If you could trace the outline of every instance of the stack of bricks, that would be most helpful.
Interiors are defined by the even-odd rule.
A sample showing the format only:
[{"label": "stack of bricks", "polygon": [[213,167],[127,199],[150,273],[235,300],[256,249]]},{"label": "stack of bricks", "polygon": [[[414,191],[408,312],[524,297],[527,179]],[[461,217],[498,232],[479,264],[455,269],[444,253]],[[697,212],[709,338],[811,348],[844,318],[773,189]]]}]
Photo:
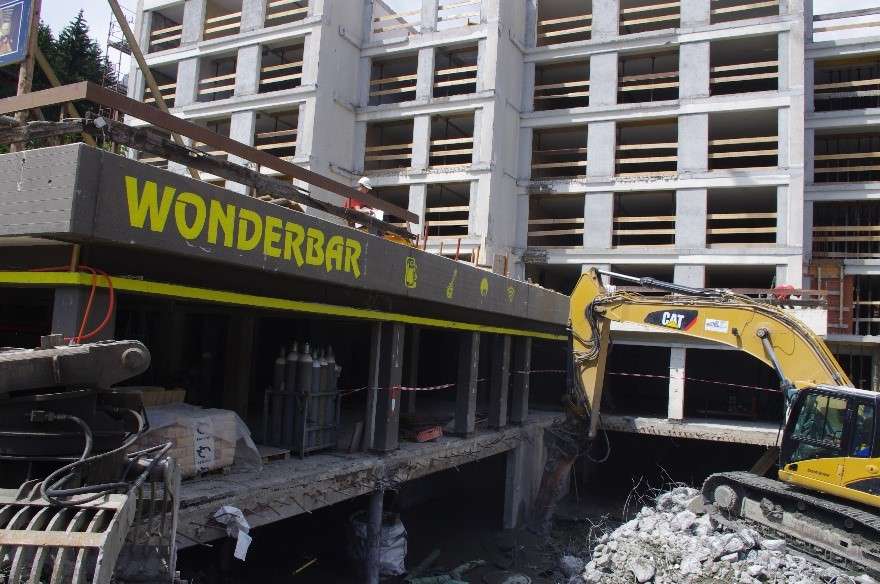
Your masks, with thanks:
[{"label": "stack of bricks", "polygon": [[827,309],[829,334],[854,334],[853,323],[854,276],[845,274],[843,263],[837,261],[829,260],[814,260],[808,267],[809,288],[827,292],[828,305]]}]

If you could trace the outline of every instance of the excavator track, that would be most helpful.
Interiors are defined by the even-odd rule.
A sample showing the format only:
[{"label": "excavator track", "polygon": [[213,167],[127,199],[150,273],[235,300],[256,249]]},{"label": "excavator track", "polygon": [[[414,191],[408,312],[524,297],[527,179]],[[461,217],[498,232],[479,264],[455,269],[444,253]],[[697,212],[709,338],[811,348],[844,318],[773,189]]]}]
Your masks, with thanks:
[{"label": "excavator track", "polygon": [[791,547],[847,570],[859,569],[880,578],[880,516],[862,508],[815,496],[786,483],[745,472],[727,472],[710,475],[703,484],[702,492],[705,500],[722,510],[756,524],[760,531],[786,540]]}]

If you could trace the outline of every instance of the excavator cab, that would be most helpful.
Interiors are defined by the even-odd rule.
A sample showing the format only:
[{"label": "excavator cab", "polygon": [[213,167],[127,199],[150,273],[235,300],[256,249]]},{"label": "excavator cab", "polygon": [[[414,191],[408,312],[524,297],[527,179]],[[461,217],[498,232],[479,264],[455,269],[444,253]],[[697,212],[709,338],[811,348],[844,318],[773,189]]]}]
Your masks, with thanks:
[{"label": "excavator cab", "polygon": [[786,482],[844,497],[868,504],[877,505],[880,500],[880,426],[877,419],[880,408],[880,398],[876,393],[852,388],[821,385],[799,391],[792,403],[781,446],[780,478]]}]

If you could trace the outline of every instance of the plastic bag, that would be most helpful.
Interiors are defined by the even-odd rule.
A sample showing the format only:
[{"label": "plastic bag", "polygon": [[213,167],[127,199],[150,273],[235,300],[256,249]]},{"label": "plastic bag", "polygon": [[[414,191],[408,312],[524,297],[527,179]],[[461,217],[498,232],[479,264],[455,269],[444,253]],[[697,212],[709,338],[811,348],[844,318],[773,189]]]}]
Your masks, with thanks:
[{"label": "plastic bag", "polygon": [[[407,532],[398,515],[384,512],[380,537],[380,574],[384,576],[397,576],[406,573],[405,560],[407,549]],[[358,511],[350,517],[349,557],[362,568],[367,552],[367,525],[368,517],[366,511]]]}]

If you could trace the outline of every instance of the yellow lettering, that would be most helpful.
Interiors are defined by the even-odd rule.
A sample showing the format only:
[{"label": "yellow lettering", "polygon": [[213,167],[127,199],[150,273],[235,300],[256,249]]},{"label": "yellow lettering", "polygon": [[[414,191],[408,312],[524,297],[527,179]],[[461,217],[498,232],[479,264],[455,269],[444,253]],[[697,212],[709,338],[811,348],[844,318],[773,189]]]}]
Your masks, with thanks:
[{"label": "yellow lettering", "polygon": [[[240,209],[237,235],[236,248],[243,251],[249,251],[255,249],[260,242],[262,234],[262,220],[259,214],[251,210],[245,209]],[[249,236],[248,231],[248,224],[252,231]]]},{"label": "yellow lettering", "polygon": [[328,240],[325,253],[325,263],[326,271],[329,272],[333,269],[338,271],[343,269],[343,261],[344,239],[342,236],[335,235]]},{"label": "yellow lettering", "polygon": [[345,246],[345,272],[351,272],[357,280],[361,274],[359,263],[362,249],[359,241],[351,239],[346,239]]},{"label": "yellow lettering", "polygon": [[281,256],[281,249],[274,246],[281,241],[281,234],[280,230],[282,226],[282,220],[272,216],[266,216],[265,221],[265,235],[263,245],[263,251],[265,255],[276,258]]},{"label": "yellow lettering", "polygon": [[[184,239],[191,240],[198,238],[204,227],[206,219],[207,211],[204,200],[196,194],[191,192],[183,192],[178,195],[175,204],[175,221],[179,232]],[[187,224],[187,213],[186,209],[187,205],[191,205],[195,210],[195,217],[191,224]]]},{"label": "yellow lettering", "polygon": [[306,263],[310,265],[321,266],[324,262],[324,250],[323,246],[325,237],[322,231],[315,228],[307,228],[307,244]]},{"label": "yellow lettering", "polygon": [[149,215],[149,229],[155,232],[163,232],[176,189],[169,187],[164,187],[162,195],[161,202],[158,200],[157,185],[154,181],[144,181],[143,191],[139,191],[137,178],[130,176],[125,176],[125,182],[130,224],[133,227],[143,229],[148,215]]},{"label": "yellow lettering", "polygon": [[227,204],[224,208],[219,201],[211,199],[208,217],[208,232],[207,239],[210,244],[217,244],[218,227],[222,227],[223,233],[223,245],[227,247],[232,247],[235,218],[235,206],[231,204]]},{"label": "yellow lettering", "polygon": [[297,265],[301,267],[304,262],[302,251],[302,244],[305,238],[305,232],[302,226],[296,223],[288,222],[285,225],[284,259],[289,260],[293,257]]}]

